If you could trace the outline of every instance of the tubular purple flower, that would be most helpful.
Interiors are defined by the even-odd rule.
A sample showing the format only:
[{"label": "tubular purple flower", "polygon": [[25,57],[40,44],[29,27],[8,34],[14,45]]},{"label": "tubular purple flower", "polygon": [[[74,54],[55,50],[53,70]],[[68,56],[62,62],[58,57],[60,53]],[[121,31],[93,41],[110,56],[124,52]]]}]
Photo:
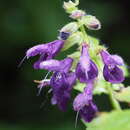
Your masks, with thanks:
[{"label": "tubular purple flower", "polygon": [[42,69],[46,69],[50,71],[53,71],[54,73],[51,78],[50,84],[52,88],[53,94],[52,101],[51,99],[52,104],[57,104],[60,109],[60,110],[65,111],[67,107],[67,104],[70,98],[70,94],[73,86],[76,80],[76,76],[74,72],[69,73],[69,71],[72,65],[73,59],[71,58],[65,58],[65,59],[60,61],[56,60],[47,60],[40,63],[39,68]]},{"label": "tubular purple flower", "polygon": [[107,51],[103,50],[100,52],[100,53],[103,61],[105,65],[104,64],[103,74],[106,81],[113,83],[120,83],[124,81],[124,77],[123,72],[118,66],[124,65],[123,59],[121,57],[117,55],[110,55]]},{"label": "tubular purple flower", "polygon": [[39,69],[39,63],[46,60],[54,58],[61,49],[63,47],[64,43],[64,41],[62,40],[55,40],[55,41],[45,44],[43,44],[37,45],[27,50],[26,55],[27,58],[34,57],[32,56],[40,55],[40,57],[38,61],[36,63],[35,61],[34,67],[35,69]]},{"label": "tubular purple flower", "polygon": [[82,51],[80,59],[78,64],[77,65],[76,70],[76,74],[77,78],[81,81],[80,82],[84,83],[94,80],[98,75],[98,69],[94,62],[90,59],[90,57],[88,53],[88,46],[84,43],[82,47]]},{"label": "tubular purple flower", "polygon": [[52,60],[47,60],[40,63],[39,68],[41,69],[45,69],[51,71],[58,71],[67,73],[70,69],[72,65],[73,59],[71,58],[65,58],[65,59],[60,61],[51,59]]},{"label": "tubular purple flower", "polygon": [[53,105],[57,104],[60,110],[65,111],[67,107],[67,104],[71,96],[71,92],[72,88],[76,81],[76,76],[74,72],[69,73],[55,72],[52,77],[51,80],[50,84],[51,84],[53,92],[53,96],[51,101]]},{"label": "tubular purple flower", "polygon": [[94,83],[90,82],[86,85],[88,86],[85,88],[83,93],[78,94],[76,98],[75,98],[73,103],[73,107],[75,111],[79,112],[79,113],[81,117],[82,118],[87,122],[89,122],[95,117],[96,113],[98,110],[96,106],[92,101],[92,94],[93,84]]}]

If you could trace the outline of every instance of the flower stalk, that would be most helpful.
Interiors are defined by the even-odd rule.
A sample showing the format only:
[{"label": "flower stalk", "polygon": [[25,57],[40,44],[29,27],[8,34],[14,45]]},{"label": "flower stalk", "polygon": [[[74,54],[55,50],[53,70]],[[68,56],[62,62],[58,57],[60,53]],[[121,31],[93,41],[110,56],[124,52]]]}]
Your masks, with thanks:
[{"label": "flower stalk", "polygon": [[108,91],[109,93],[109,97],[112,105],[115,110],[121,111],[122,110],[120,104],[119,103],[115,98],[113,94],[112,83],[110,88],[110,86],[107,86]]},{"label": "flower stalk", "polygon": [[85,30],[85,28],[83,24],[81,24],[81,22],[81,20],[78,20],[80,26],[80,23],[81,25],[80,28],[81,31],[83,35],[84,40],[83,38],[84,42],[86,42],[88,45],[89,43],[89,38]]}]

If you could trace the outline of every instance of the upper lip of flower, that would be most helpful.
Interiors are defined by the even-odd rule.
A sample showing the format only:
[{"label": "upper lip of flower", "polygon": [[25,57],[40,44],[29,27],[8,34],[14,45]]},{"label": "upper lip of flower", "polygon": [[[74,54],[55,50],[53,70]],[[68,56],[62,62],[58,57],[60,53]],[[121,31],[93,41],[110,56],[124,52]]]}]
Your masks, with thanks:
[{"label": "upper lip of flower", "polygon": [[27,50],[26,54],[27,58],[38,55],[38,54],[41,55],[45,53],[49,54],[47,55],[52,55],[52,57],[56,55],[60,50],[63,46],[64,42],[63,40],[55,40],[55,41],[45,44],[43,44],[37,45]]},{"label": "upper lip of flower", "polygon": [[120,56],[116,55],[110,55],[107,51],[103,50],[100,52],[103,62],[105,63],[103,64],[110,65],[117,65],[121,66],[124,65],[124,61],[123,60]]},{"label": "upper lip of flower", "polygon": [[72,65],[73,59],[71,58],[65,58],[65,59],[60,61],[51,59],[52,60],[47,60],[40,63],[39,68],[42,69],[46,69],[52,71],[56,71],[65,72],[65,73],[69,71]]}]

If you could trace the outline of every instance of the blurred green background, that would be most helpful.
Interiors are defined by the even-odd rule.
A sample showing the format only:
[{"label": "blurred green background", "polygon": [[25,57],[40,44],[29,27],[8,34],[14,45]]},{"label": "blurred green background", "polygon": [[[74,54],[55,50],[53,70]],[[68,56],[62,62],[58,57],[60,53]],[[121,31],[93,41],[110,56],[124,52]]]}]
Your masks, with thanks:
[{"label": "blurred green background", "polygon": [[[59,29],[70,21],[70,19],[64,11],[62,7],[63,0],[0,0],[0,67],[1,71],[0,92],[0,130],[74,130],[75,119],[76,113],[72,109],[72,102],[69,106],[68,111],[64,113],[59,111],[56,106],[51,106],[50,101],[51,95],[47,95],[47,90],[42,91],[41,97],[36,96],[37,91],[36,84],[32,82],[35,79],[42,79],[45,75],[45,71],[34,70],[32,67],[32,63],[37,59],[35,58],[27,61],[23,64],[21,68],[17,68],[18,64],[24,56],[27,49],[42,42],[48,42],[56,39],[58,34]],[[116,53],[122,56],[130,66],[130,54],[129,56],[130,48],[130,22],[129,15],[130,9],[128,0],[81,0],[80,8],[86,10],[88,14],[94,15],[101,21],[102,25],[102,29],[98,31],[89,31],[88,33],[101,39],[102,43],[109,47],[109,49],[112,53]],[[100,110],[110,110],[110,105],[109,101],[105,95],[103,95],[103,98],[96,96],[96,102]],[[77,130],[81,130],[85,128],[80,121],[78,121]],[[130,83],[128,77],[125,82],[126,84]],[[125,103],[123,107],[127,106]],[[75,96],[76,92],[72,95]]]}]

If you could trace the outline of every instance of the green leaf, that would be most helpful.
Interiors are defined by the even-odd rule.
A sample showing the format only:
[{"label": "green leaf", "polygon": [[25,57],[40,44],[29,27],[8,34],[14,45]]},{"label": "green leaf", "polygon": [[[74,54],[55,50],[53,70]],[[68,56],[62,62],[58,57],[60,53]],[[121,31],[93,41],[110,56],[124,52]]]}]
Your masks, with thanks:
[{"label": "green leaf", "polygon": [[105,113],[101,114],[98,118],[96,118],[90,123],[86,123],[84,124],[88,127],[87,128],[86,130],[130,130],[130,110],[125,110],[123,111],[114,111],[109,113]]},{"label": "green leaf", "polygon": [[114,92],[114,95],[116,99],[122,102],[126,102],[130,103],[130,87],[126,87],[128,88],[124,88],[120,90],[122,91],[118,92]]}]

